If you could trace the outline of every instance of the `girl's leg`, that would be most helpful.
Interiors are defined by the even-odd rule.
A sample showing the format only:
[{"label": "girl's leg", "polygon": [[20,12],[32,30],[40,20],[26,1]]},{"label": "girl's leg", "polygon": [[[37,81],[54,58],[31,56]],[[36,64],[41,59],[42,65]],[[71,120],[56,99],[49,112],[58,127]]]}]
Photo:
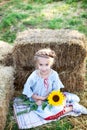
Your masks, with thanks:
[{"label": "girl's leg", "polygon": [[74,102],[72,103],[73,109],[73,111],[76,113],[87,114],[87,108],[80,104],[76,102]]},{"label": "girl's leg", "polygon": [[66,106],[64,109],[65,111],[64,115],[65,114],[72,111],[72,112],[80,114],[87,114],[87,108],[86,108],[82,105],[76,102],[73,102],[70,106]]},{"label": "girl's leg", "polygon": [[78,102],[80,101],[80,98],[75,94],[67,92],[64,92],[64,94],[66,97],[66,101],[67,103]]},{"label": "girl's leg", "polygon": [[73,106],[67,106],[65,109],[65,111],[61,117],[69,116],[73,116],[76,117],[80,115],[81,115],[81,113],[77,113],[73,111]]}]

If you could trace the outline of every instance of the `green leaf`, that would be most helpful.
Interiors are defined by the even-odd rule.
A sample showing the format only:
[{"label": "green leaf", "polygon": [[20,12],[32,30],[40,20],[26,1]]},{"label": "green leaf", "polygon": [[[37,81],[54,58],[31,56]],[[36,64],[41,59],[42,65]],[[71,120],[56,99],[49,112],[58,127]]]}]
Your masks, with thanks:
[{"label": "green leaf", "polygon": [[30,111],[27,109],[23,111],[17,113],[17,117],[18,116],[22,114],[28,113]]},{"label": "green leaf", "polygon": [[30,106],[30,111],[33,110],[37,110],[38,106],[35,102],[34,104]]},{"label": "green leaf", "polygon": [[47,102],[43,102],[42,105],[42,109],[44,110],[47,105]]}]

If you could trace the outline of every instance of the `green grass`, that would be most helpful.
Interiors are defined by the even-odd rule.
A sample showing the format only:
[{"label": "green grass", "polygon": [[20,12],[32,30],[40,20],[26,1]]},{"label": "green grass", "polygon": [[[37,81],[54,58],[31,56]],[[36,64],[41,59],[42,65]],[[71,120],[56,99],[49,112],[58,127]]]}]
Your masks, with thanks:
[{"label": "green grass", "polygon": [[55,18],[51,20],[48,22],[48,28],[54,29],[58,29],[62,28],[63,19],[61,18]]},{"label": "green grass", "polygon": [[87,22],[86,24],[87,19],[87,15],[86,10],[87,12],[86,5],[87,7],[86,0],[81,1],[81,0],[78,3],[78,0],[61,0],[63,1],[55,0],[46,0],[48,1],[40,0],[30,0],[26,1],[20,0],[10,0],[6,2],[0,7],[0,40],[2,40],[10,43],[14,43],[14,41],[16,38],[18,32],[21,31],[25,30],[28,28],[44,28],[57,29],[66,28],[75,29],[83,33],[87,36]]},{"label": "green grass", "polygon": [[82,0],[82,2],[81,7],[87,9],[87,0]]},{"label": "green grass", "polygon": [[15,121],[13,111],[13,101],[10,102],[9,111],[7,116],[7,120],[6,125],[4,130],[19,130],[18,127],[17,123]]}]

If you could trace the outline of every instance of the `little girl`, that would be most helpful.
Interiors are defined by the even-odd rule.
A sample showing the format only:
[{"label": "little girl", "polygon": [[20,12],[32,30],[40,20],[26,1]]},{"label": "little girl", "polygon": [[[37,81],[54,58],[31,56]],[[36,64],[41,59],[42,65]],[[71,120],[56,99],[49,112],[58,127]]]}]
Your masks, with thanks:
[{"label": "little girl", "polygon": [[36,113],[40,116],[46,120],[51,120],[56,119],[63,116],[68,115],[79,116],[77,115],[83,114],[87,114],[87,109],[78,103],[80,100],[78,96],[74,94],[66,92],[64,92],[65,98],[66,96],[64,103],[62,105],[58,106],[53,106],[50,110],[48,104],[43,111],[42,106],[42,102],[47,99],[48,95],[54,90],[61,90],[59,89],[64,88],[64,86],[60,80],[58,73],[54,70],[52,68],[53,63],[54,65],[54,61],[56,56],[54,51],[49,48],[45,48],[36,52],[36,53],[34,57],[35,65],[36,65],[36,69],[28,78],[24,86],[23,94],[27,96],[31,101],[35,101],[38,106],[38,109],[34,112]]}]

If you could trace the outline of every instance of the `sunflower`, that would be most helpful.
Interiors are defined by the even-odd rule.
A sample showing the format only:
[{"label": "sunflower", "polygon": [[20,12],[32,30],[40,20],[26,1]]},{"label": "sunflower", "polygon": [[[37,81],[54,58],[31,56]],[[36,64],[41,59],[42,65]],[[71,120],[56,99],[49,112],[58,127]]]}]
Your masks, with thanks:
[{"label": "sunflower", "polygon": [[61,105],[65,102],[64,101],[65,98],[62,92],[58,91],[54,91],[56,90],[52,91],[48,96],[48,103],[53,106],[56,106]]}]

